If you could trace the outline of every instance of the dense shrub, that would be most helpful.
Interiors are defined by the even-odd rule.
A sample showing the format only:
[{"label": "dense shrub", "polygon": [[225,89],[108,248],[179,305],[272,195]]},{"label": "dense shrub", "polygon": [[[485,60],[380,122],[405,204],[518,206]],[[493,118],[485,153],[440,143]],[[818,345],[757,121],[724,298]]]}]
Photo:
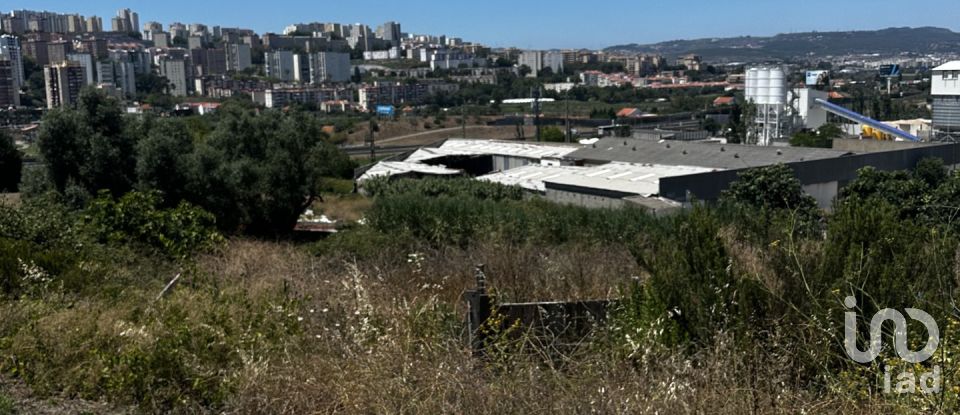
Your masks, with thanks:
[{"label": "dense shrub", "polygon": [[491,238],[517,243],[542,243],[555,244],[575,240],[590,240],[616,242],[628,242],[644,232],[646,225],[656,221],[641,209],[603,209],[595,210],[577,207],[559,205],[544,201],[493,200],[464,196],[441,196],[429,198],[416,193],[408,194],[379,198],[368,215],[369,225],[383,233],[406,233],[438,245],[451,244],[465,246],[473,242]]},{"label": "dense shrub", "polygon": [[18,190],[22,172],[23,162],[23,158],[19,151],[14,144],[13,139],[7,134],[5,130],[0,130],[0,192],[15,192]]},{"label": "dense shrub", "polygon": [[408,179],[393,180],[387,177],[374,179],[364,183],[364,190],[373,197],[404,195],[418,195],[424,197],[449,196],[463,196],[494,201],[505,200],[521,200],[523,196],[523,189],[517,186],[506,186],[494,183],[462,178],[428,178],[420,180]]},{"label": "dense shrub", "polygon": [[801,184],[790,168],[782,164],[772,166],[749,169],[740,173],[738,179],[722,194],[722,199],[729,202],[740,203],[758,211],[775,210],[792,210],[804,217],[811,217],[816,216],[817,205],[815,200],[804,192]]},{"label": "dense shrub", "polygon": [[215,219],[211,214],[184,201],[175,208],[161,209],[161,197],[155,192],[130,192],[116,200],[107,193],[101,193],[100,197],[91,202],[85,212],[87,219],[93,226],[93,232],[102,242],[131,244],[138,243],[154,248],[167,255],[176,258],[193,255],[223,239],[215,230]]}]

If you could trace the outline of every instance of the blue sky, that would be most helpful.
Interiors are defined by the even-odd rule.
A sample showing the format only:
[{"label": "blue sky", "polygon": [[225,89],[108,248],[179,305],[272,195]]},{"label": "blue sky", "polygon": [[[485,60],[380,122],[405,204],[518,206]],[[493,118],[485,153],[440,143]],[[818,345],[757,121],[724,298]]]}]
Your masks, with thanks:
[{"label": "blue sky", "polygon": [[167,24],[174,21],[253,28],[259,32],[280,32],[288,24],[297,22],[328,21],[347,23],[364,23],[374,27],[385,21],[400,21],[404,32],[443,34],[481,42],[494,46],[515,46],[523,48],[561,48],[574,47],[599,48],[622,43],[649,43],[667,40],[744,35],[767,35],[786,32],[873,29],[895,26],[938,26],[960,31],[960,0],[919,0],[915,1],[867,0],[686,0],[580,1],[556,0],[547,2],[507,0],[451,1],[398,0],[388,1],[329,0],[311,1],[275,0],[245,2],[225,0],[112,1],[108,0],[0,0],[0,12],[23,8],[113,16],[118,8],[127,7],[139,12],[141,23],[152,20]]}]

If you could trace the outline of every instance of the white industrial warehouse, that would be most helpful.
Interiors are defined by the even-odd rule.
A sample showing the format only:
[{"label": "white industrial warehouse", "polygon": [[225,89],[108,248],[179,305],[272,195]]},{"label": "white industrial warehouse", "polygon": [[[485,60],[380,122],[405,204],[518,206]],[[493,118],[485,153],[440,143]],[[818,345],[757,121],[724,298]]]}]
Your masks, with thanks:
[{"label": "white industrial warehouse", "polygon": [[[464,176],[525,189],[531,197],[542,197],[555,202],[595,208],[638,206],[657,212],[672,210],[696,200],[716,200],[744,169],[780,164],[791,167],[807,193],[814,197],[822,208],[829,209],[841,188],[856,178],[859,169],[868,166],[887,171],[911,169],[924,157],[941,158],[947,166],[960,167],[960,144],[953,142],[921,142],[918,132],[933,137],[960,137],[960,64],[960,60],[934,68],[933,91],[934,100],[933,135],[919,121],[879,122],[828,101],[825,93],[814,87],[788,89],[784,69],[774,66],[747,69],[746,99],[759,107],[754,122],[754,145],[727,144],[722,140],[687,141],[656,138],[641,132],[630,138],[605,137],[576,144],[535,143],[520,141],[450,139],[437,146],[424,147],[404,155],[386,160],[358,171],[356,183],[361,192],[366,181],[382,177]],[[814,129],[826,123],[828,113],[847,120],[879,140],[834,140],[834,149],[792,147],[772,144],[791,131],[803,128]],[[816,82],[817,76],[807,76]]]}]

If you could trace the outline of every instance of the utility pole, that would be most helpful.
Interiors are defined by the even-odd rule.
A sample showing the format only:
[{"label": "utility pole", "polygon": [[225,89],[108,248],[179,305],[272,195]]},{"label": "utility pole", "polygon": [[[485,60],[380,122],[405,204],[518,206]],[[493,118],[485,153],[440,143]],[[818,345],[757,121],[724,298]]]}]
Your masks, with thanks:
[{"label": "utility pole", "polygon": [[540,99],[541,95],[540,86],[538,85],[534,88],[533,94],[534,103],[533,107],[535,118],[536,141],[539,142],[541,141],[540,111]]},{"label": "utility pole", "polygon": [[464,98],[461,103],[461,114],[462,138],[466,138],[466,128],[465,107],[466,103],[465,98]]},{"label": "utility pole", "polygon": [[565,142],[570,143],[572,138],[571,133],[569,115],[569,96],[568,99],[565,100],[565,123],[566,133],[565,138],[566,136]]},{"label": "utility pole", "polygon": [[370,153],[370,157],[371,161],[376,160],[375,147],[375,138],[374,131],[377,126],[377,122],[371,119],[369,125],[368,138]]}]

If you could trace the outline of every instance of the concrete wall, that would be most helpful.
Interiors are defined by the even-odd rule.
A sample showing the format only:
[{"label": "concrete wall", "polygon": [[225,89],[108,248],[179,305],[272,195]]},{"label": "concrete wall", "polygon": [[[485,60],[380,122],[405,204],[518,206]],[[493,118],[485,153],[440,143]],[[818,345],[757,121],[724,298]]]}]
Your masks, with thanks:
[{"label": "concrete wall", "polygon": [[493,155],[493,171],[505,171],[532,164],[539,164],[538,160],[520,157],[516,157],[497,155]]},{"label": "concrete wall", "polygon": [[[834,194],[847,183],[857,178],[858,170],[869,165],[881,171],[892,171],[913,169],[921,159],[930,157],[942,159],[947,166],[960,164],[960,143],[924,145],[893,151],[887,151],[834,158],[791,163],[786,165],[793,169],[796,176],[805,187],[809,186],[817,194],[818,200],[826,200],[830,193]],[[745,169],[739,169],[662,178],[660,182],[660,195],[669,199],[682,202],[688,202],[692,196],[701,201],[709,201],[718,199],[722,191],[728,188],[731,183],[737,180],[740,172]]]},{"label": "concrete wall", "polygon": [[621,198],[617,198],[590,194],[570,191],[547,188],[545,195],[546,199],[553,202],[561,204],[566,204],[590,208],[619,208],[625,206],[625,201]]},{"label": "concrete wall", "polygon": [[919,143],[903,141],[884,141],[872,139],[867,139],[863,140],[857,139],[834,139],[832,148],[835,150],[846,151],[856,153],[871,153],[887,151],[893,151],[935,145],[937,143]]},{"label": "concrete wall", "polygon": [[834,181],[832,182],[812,184],[803,186],[803,190],[809,195],[815,198],[820,208],[829,210],[832,206],[833,201],[838,194],[840,186],[838,182]]}]

